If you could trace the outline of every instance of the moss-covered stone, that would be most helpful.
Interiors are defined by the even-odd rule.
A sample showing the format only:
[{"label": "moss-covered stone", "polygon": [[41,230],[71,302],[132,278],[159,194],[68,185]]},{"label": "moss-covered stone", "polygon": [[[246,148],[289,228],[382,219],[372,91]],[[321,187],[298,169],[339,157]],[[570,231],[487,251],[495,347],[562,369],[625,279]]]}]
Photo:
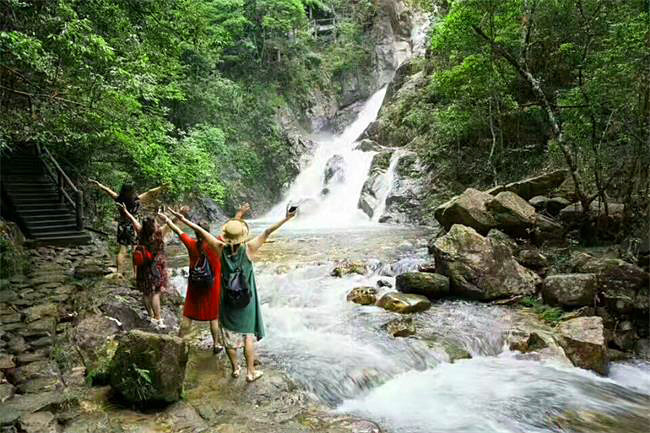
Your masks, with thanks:
[{"label": "moss-covered stone", "polygon": [[181,399],[188,355],[188,345],[181,339],[174,336],[154,334],[136,330],[128,333],[120,342],[109,368],[110,384],[127,402],[141,406],[158,402],[171,403]]}]

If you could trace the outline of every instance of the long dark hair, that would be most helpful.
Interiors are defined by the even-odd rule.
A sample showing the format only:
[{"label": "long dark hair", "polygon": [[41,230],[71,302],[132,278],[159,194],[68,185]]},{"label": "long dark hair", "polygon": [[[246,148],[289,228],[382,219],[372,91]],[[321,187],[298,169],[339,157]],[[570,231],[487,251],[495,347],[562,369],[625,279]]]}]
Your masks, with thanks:
[{"label": "long dark hair", "polygon": [[[201,253],[202,253],[204,238],[199,231],[195,231],[195,234],[197,242],[197,248],[200,254]],[[196,223],[200,226],[200,227],[209,232],[209,224],[207,220],[201,220]]]},{"label": "long dark hair", "polygon": [[123,203],[131,213],[137,212],[139,205],[139,201],[138,196],[135,191],[135,185],[128,183],[124,183],[121,188],[118,197],[114,200],[118,203]]},{"label": "long dark hair", "polygon": [[154,217],[149,216],[144,218],[142,224],[142,228],[139,234],[139,244],[144,245],[152,254],[156,255],[164,249],[163,231],[158,228]]}]

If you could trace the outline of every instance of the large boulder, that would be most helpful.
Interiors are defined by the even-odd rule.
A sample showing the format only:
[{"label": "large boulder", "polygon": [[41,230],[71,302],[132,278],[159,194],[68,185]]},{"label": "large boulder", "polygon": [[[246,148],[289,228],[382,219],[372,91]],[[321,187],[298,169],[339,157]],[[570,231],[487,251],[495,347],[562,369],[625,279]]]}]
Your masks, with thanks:
[{"label": "large boulder", "polygon": [[527,295],[535,293],[537,285],[541,283],[540,277],[516,262],[509,247],[502,243],[482,236],[472,228],[460,225],[454,225],[449,232],[434,243],[434,253],[437,272],[446,276],[450,279],[451,293],[457,296],[486,301],[516,295]]},{"label": "large boulder", "polygon": [[378,300],[376,305],[387,310],[403,314],[421,312],[429,309],[432,305],[430,301],[425,297],[420,295],[400,293],[398,292],[388,292]]},{"label": "large boulder", "polygon": [[386,200],[386,207],[383,215],[380,215],[379,222],[403,223],[412,222],[422,224],[429,213],[426,206],[423,205],[422,198],[431,192],[431,187],[423,177],[421,173],[426,172],[421,162],[415,153],[401,150],[396,162],[393,177]]},{"label": "large boulder", "polygon": [[557,305],[565,307],[574,307],[589,306],[594,304],[594,298],[597,292],[598,286],[596,275],[590,273],[588,274],[559,274],[546,277],[543,283],[542,291],[543,297],[545,302],[551,305]]},{"label": "large boulder", "polygon": [[506,185],[498,186],[488,191],[488,193],[496,195],[503,191],[508,191],[513,192],[526,200],[529,200],[534,197],[547,194],[561,185],[565,179],[567,174],[566,170],[557,170],[552,172],[529,178],[519,181],[510,183]]},{"label": "large boulder", "polygon": [[620,259],[603,257],[597,258],[585,253],[578,253],[571,258],[571,262],[574,272],[589,273],[595,273],[598,277],[599,283],[603,290],[618,290],[631,289],[636,290],[647,287],[649,278],[648,273],[638,266],[632,264]]},{"label": "large boulder", "polygon": [[532,236],[535,242],[541,244],[550,241],[558,241],[564,239],[566,230],[563,225],[553,219],[539,213],[535,214],[535,221]]},{"label": "large boulder", "polygon": [[117,348],[117,342],[114,337],[120,332],[120,327],[116,320],[97,314],[85,318],[79,322],[73,331],[73,341],[85,367],[87,375],[91,383],[104,383],[108,381],[108,369],[113,356]]},{"label": "large boulder", "polygon": [[531,228],[535,221],[536,212],[534,207],[516,194],[508,191],[497,194],[493,200],[489,200],[485,205],[492,215],[498,227],[507,233],[517,235],[525,235],[527,230]]},{"label": "large boulder", "polygon": [[450,287],[449,279],[445,276],[433,273],[415,272],[408,272],[396,276],[396,286],[397,290],[403,293],[408,293],[422,295],[430,299],[439,299],[449,295]]},{"label": "large boulder", "polygon": [[154,334],[136,330],[128,333],[120,342],[110,366],[110,385],[123,396],[126,401],[138,405],[144,405],[163,402],[170,403],[180,400],[182,393],[186,366],[188,358],[188,347],[186,342],[175,336]]},{"label": "large boulder", "polygon": [[558,327],[558,342],[564,350],[566,355],[576,367],[592,370],[602,375],[607,374],[608,368],[608,363],[607,350],[604,333],[603,321],[601,317],[593,316],[591,317],[580,317],[562,322]]},{"label": "large boulder", "polygon": [[493,199],[492,195],[470,188],[468,188],[460,195],[453,198],[436,209],[434,215],[437,221],[446,229],[450,229],[453,224],[460,224],[470,227],[482,234],[486,234],[491,229],[497,226],[495,219],[485,205]]},{"label": "large boulder", "polygon": [[376,154],[373,158],[367,179],[365,182],[360,195],[358,206],[362,211],[372,218],[376,209],[379,204],[379,199],[382,195],[382,189],[389,187],[384,184],[385,178],[385,174],[389,167],[392,154],[392,151],[384,151]]}]

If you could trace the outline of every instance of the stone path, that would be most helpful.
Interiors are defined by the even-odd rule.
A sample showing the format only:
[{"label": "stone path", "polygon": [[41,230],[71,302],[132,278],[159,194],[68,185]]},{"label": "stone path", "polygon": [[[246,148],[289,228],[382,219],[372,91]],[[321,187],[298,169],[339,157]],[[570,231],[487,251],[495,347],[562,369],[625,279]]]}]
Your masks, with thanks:
[{"label": "stone path", "polygon": [[84,367],[67,363],[68,354],[60,342],[66,340],[71,331],[76,314],[75,300],[84,289],[83,277],[103,275],[110,265],[110,258],[98,246],[90,245],[74,249],[60,248],[41,248],[30,250],[30,265],[28,274],[0,281],[0,425],[6,431],[10,431],[15,423],[24,431],[56,431],[56,421],[52,412],[41,409],[53,408],[63,404],[72,397],[67,391],[84,383]]}]

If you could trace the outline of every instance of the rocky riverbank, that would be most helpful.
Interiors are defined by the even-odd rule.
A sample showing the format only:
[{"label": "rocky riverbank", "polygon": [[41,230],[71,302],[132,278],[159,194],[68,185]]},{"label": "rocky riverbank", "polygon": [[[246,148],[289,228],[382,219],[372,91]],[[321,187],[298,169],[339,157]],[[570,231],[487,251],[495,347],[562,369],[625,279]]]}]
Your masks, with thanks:
[{"label": "rocky riverbank", "polygon": [[0,288],[0,426],[6,431],[41,432],[81,432],[130,431],[135,427],[143,431],[224,432],[299,432],[310,431],[339,432],[379,432],[373,423],[350,417],[331,415],[283,374],[265,367],[265,379],[249,386],[244,380],[231,379],[225,355],[215,356],[202,342],[204,336],[194,335],[190,348],[182,400],[153,410],[136,411],[108,386],[107,371],[118,344],[130,331],[141,330],[151,333],[176,334],[178,327],[181,298],[172,292],[164,295],[163,317],[167,328],[161,330],[150,323],[140,301],[140,294],[131,288],[129,282],[113,279],[110,256],[104,243],[76,248],[42,248],[27,250],[29,265],[27,273],[2,280]]}]

